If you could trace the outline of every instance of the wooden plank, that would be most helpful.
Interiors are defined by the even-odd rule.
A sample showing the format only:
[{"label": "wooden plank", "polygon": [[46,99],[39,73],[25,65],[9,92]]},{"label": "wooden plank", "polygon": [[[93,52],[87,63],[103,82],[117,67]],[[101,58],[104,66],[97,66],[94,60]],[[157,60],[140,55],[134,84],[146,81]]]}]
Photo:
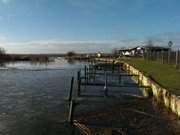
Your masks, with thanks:
[{"label": "wooden plank", "polygon": [[69,103],[72,99],[72,94],[74,81],[74,77],[72,77],[71,82],[70,90],[68,99]]},{"label": "wooden plank", "polygon": [[[134,85],[132,84],[128,85],[116,84],[107,84],[107,86],[112,87],[131,87],[144,88],[150,88],[150,86],[139,85],[135,84]],[[87,83],[81,83],[82,87],[83,85],[92,86],[104,86],[104,83],[92,83],[88,82],[90,83],[85,84]]]}]

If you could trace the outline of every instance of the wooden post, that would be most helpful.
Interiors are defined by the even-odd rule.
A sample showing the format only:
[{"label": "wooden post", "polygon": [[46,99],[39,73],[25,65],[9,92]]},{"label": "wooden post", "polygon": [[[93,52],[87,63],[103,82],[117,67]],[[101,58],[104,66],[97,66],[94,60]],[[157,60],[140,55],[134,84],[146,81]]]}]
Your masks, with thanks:
[{"label": "wooden post", "polygon": [[68,121],[71,125],[73,123],[73,119],[74,105],[74,100],[71,100],[70,105],[68,117]]},{"label": "wooden post", "polygon": [[161,54],[161,59],[163,65],[164,63],[164,51],[162,51]]},{"label": "wooden post", "polygon": [[180,50],[176,51],[176,67],[178,70],[179,66],[179,51]]},{"label": "wooden post", "polygon": [[85,79],[85,83],[87,83],[87,68],[85,64],[84,69],[84,73]]},{"label": "wooden post", "polygon": [[169,48],[168,55],[168,64],[171,64],[170,59],[171,61],[171,50]]},{"label": "wooden post", "polygon": [[80,96],[81,90],[81,71],[78,71],[77,75],[78,85],[77,95]]},{"label": "wooden post", "polygon": [[107,73],[105,71],[105,81],[104,92],[104,96],[107,97],[108,95],[107,82]]},{"label": "wooden post", "polygon": [[115,67],[114,62],[114,61],[113,59],[112,66],[112,73],[114,73],[114,67],[115,69],[114,65]]},{"label": "wooden post", "polygon": [[74,81],[74,76],[73,78],[72,76],[70,89],[68,101],[70,102],[72,99],[72,93]]},{"label": "wooden post", "polygon": [[119,84],[121,84],[121,75],[118,76]]}]

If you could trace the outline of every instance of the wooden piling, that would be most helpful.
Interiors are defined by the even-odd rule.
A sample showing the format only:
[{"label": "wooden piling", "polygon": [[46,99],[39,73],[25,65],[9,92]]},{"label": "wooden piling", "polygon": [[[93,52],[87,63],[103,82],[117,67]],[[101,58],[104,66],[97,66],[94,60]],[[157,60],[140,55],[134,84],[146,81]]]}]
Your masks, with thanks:
[{"label": "wooden piling", "polygon": [[68,119],[68,121],[71,125],[73,123],[73,119],[74,107],[74,100],[71,100],[69,110]]},{"label": "wooden piling", "polygon": [[78,71],[77,76],[78,86],[77,95],[80,96],[81,90],[81,71]]},{"label": "wooden piling", "polygon": [[87,83],[87,66],[85,64],[84,69],[85,82]]},{"label": "wooden piling", "polygon": [[105,79],[104,92],[104,96],[107,97],[108,95],[107,82],[107,73],[105,71]]},{"label": "wooden piling", "polygon": [[72,99],[72,94],[74,81],[74,77],[72,77],[71,82],[70,90],[68,99],[69,103]]},{"label": "wooden piling", "polygon": [[112,73],[114,73],[115,65],[115,61],[113,59],[112,66]]},{"label": "wooden piling", "polygon": [[119,84],[121,84],[121,75],[119,75],[118,78]]}]

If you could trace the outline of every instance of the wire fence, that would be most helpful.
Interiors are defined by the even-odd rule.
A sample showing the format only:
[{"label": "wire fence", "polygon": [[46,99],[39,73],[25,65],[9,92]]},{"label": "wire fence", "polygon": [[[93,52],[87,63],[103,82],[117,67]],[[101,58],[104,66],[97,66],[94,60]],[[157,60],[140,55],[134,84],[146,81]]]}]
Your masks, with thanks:
[{"label": "wire fence", "polygon": [[180,69],[180,52],[179,50],[177,51],[157,51],[155,52],[151,51],[144,53],[144,59],[148,60],[157,61],[163,64],[168,64],[173,65],[178,69]]}]

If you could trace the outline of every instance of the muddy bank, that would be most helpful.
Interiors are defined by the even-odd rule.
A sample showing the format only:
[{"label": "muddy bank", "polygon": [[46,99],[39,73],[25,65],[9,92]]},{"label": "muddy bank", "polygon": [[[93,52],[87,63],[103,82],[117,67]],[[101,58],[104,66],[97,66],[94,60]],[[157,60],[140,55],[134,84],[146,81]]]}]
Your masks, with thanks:
[{"label": "muddy bank", "polygon": [[87,132],[93,135],[95,134],[100,135],[108,133],[115,135],[137,135],[135,134],[142,135],[180,135],[180,120],[173,114],[166,109],[164,109],[161,105],[156,103],[153,99],[138,98],[130,96],[122,96],[120,97],[114,97],[98,99],[86,99],[84,98],[79,101],[79,105],[76,106],[74,119],[75,125],[76,125],[84,130],[81,132]]}]

